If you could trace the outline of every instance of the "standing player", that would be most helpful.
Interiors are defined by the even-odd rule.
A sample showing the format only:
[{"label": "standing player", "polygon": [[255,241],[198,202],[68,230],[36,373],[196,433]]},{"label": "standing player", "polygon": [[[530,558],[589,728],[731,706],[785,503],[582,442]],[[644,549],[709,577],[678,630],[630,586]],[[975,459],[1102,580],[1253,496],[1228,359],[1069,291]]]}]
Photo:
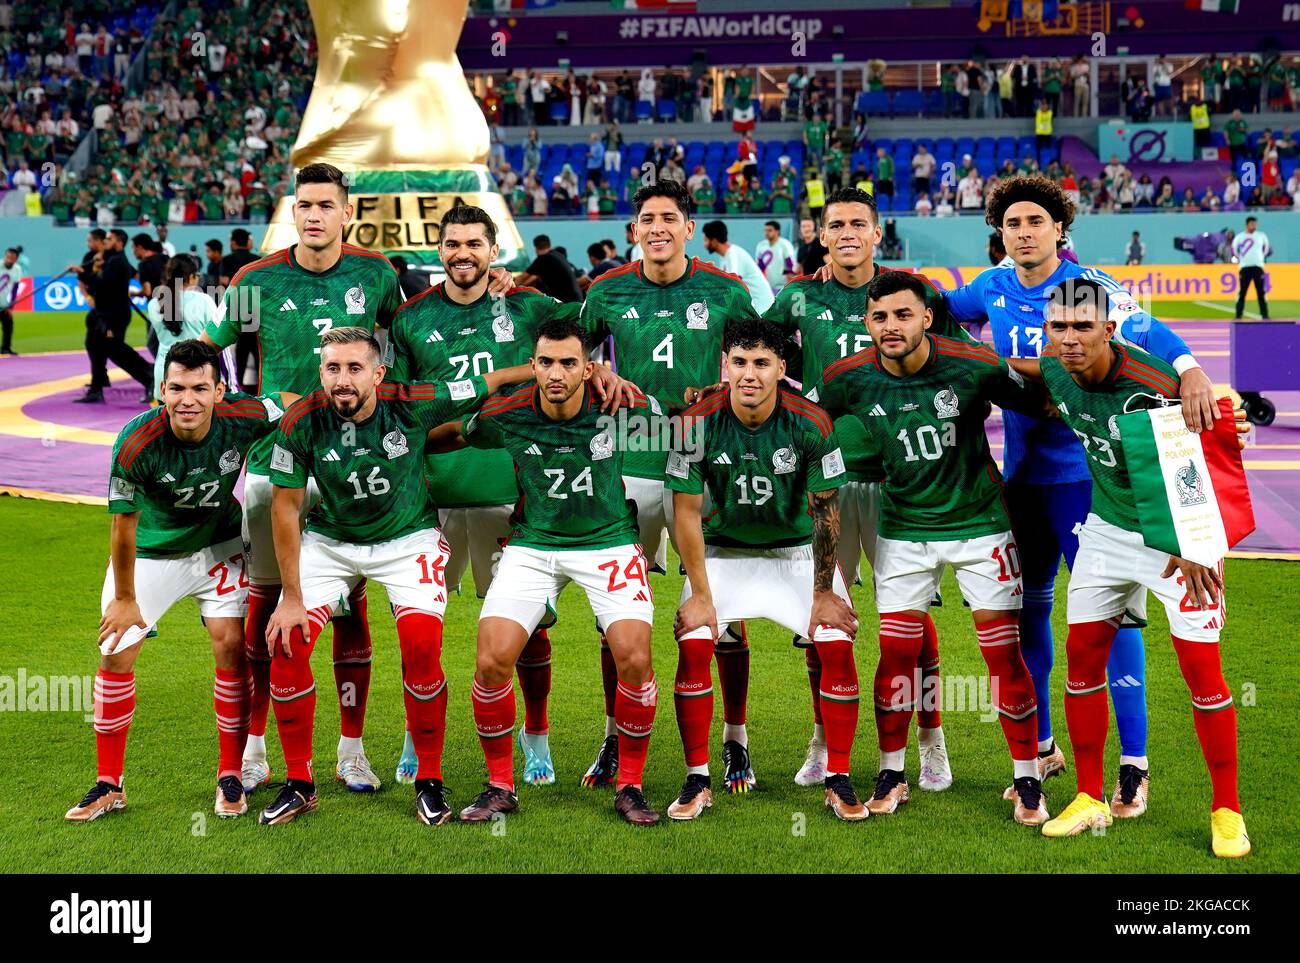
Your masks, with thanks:
[{"label": "standing player", "polygon": [[[623,453],[608,429],[590,386],[593,368],[582,327],[568,319],[554,318],[540,326],[532,357],[533,383],[489,402],[468,422],[442,428],[437,437],[449,450],[464,445],[507,449],[514,462],[520,493],[512,531],[481,610],[472,700],[474,716],[489,774],[488,785],[475,802],[461,811],[461,820],[479,822],[516,810],[511,737],[516,717],[512,678],[519,655],[537,626],[554,622],[559,595],[570,582],[577,582],[585,592],[618,671],[615,711],[618,747],[615,808],[622,818],[635,825],[651,825],[660,818],[643,797],[642,777],[657,700],[650,648],[653,608],[647,559],[637,539],[634,503],[622,496]],[[654,410],[658,403],[633,391],[629,407],[641,413]]]},{"label": "standing player", "polygon": [[[1182,375],[1180,391],[1188,427],[1194,432],[1211,423],[1215,413],[1213,387],[1181,338],[1141,308],[1124,288],[1104,273],[1063,259],[1059,252],[1071,226],[1076,208],[1058,184],[1038,173],[1004,180],[989,194],[987,222],[1001,233],[1010,261],[981,273],[974,281],[946,294],[950,309],[959,320],[989,319],[997,352],[1025,374],[1041,352],[1048,291],[1064,280],[1081,277],[1093,280],[1107,290],[1119,340],[1138,345],[1172,365]],[[1091,487],[1085,454],[1071,431],[1058,420],[1004,411],[1007,500],[1024,570],[1023,650],[1034,681],[1039,706],[1038,741],[1040,775],[1044,779],[1065,769],[1065,760],[1051,733],[1049,683],[1053,657],[1051,613],[1055,579],[1062,556],[1071,572],[1078,547],[1078,530],[1088,516]],[[1145,663],[1141,636],[1137,628],[1124,628],[1117,634],[1108,669],[1121,750],[1118,784],[1111,803],[1114,816],[1136,817],[1146,810],[1149,779],[1146,749]]]},{"label": "standing player", "polygon": [[1212,782],[1211,831],[1213,853],[1220,857],[1241,857],[1251,851],[1237,792],[1236,718],[1232,695],[1222,673],[1219,640],[1226,618],[1222,562],[1209,568],[1144,545],[1116,418],[1123,413],[1174,403],[1179,396],[1178,376],[1173,367],[1142,351],[1113,341],[1117,326],[1110,316],[1109,289],[1092,279],[1080,278],[1050,288],[1046,329],[1050,350],[1041,357],[1041,374],[1064,422],[1083,444],[1092,478],[1091,510],[1079,534],[1079,549],[1068,592],[1066,719],[1075,756],[1078,796],[1042,829],[1045,836],[1072,836],[1091,827],[1110,825],[1114,814],[1103,801],[1103,761],[1108,716],[1104,688],[1107,657],[1121,619],[1129,613],[1145,622],[1147,591],[1154,592],[1165,608],[1175,652],[1192,697],[1193,719]]},{"label": "standing player", "polygon": [[[581,311],[581,323],[589,333],[591,345],[612,337],[616,370],[658,401],[665,413],[685,407],[687,389],[720,381],[723,329],[736,321],[755,317],[748,290],[739,279],[685,253],[686,241],[695,235],[686,187],[669,178],[638,189],[633,201],[638,242],[645,258],[605,273],[591,285]],[[669,444],[661,441],[669,432],[666,418],[648,420],[649,430],[625,439],[624,485],[635,504],[641,544],[658,571],[665,571],[668,535],[672,524],[672,503],[663,478]],[[717,648],[725,709],[724,746],[728,785],[735,791],[755,785],[745,731],[745,694],[740,679],[748,674],[748,650],[742,634],[726,633]],[[609,647],[601,646],[606,708],[606,736],[596,759],[584,777],[584,785],[608,785],[618,764],[614,714],[617,677]]]},{"label": "standing player", "polygon": [[875,345],[827,367],[819,392],[824,408],[836,415],[852,412],[864,425],[870,452],[881,460],[884,476],[874,579],[880,622],[881,657],[875,677],[876,718],[880,748],[880,772],[868,807],[873,814],[892,813],[910,797],[903,764],[915,693],[913,680],[923,634],[923,620],[946,565],[951,565],[974,620],[981,654],[988,665],[992,693],[1013,760],[1014,819],[1021,824],[1038,825],[1049,818],[1036,765],[1034,730],[1035,700],[1031,681],[1019,650],[1020,567],[1002,495],[1001,479],[991,458],[984,426],[989,402],[1028,410],[1043,407],[989,348],[928,333],[933,314],[925,303],[926,283],[911,274],[889,271],[868,284],[868,326]]},{"label": "standing player", "polygon": [[[837,493],[846,469],[825,411],[777,385],[787,372],[782,349],[789,341],[779,327],[757,319],[729,326],[724,341],[729,386],[705,396],[683,414],[683,446],[667,460],[667,485],[673,490],[676,539],[687,573],[675,626],[678,650],[675,702],[688,773],[679,797],[667,810],[671,819],[693,820],[712,804],[707,745],[713,714],[711,658],[718,634],[740,619],[769,618],[814,641],[826,667],[819,696],[831,751],[825,779],[825,803],[839,819],[856,820],[869,816],[849,781],[849,760],[858,713],[858,682],[852,644],[858,625],[836,557],[839,516]],[[702,523],[701,510],[706,487],[712,497],[713,510]]]},{"label": "standing player", "polygon": [[[286,763],[286,786],[260,816],[262,824],[283,824],[317,807],[312,767],[315,686],[309,660],[315,641],[336,608],[363,577],[384,584],[396,617],[407,720],[418,758],[416,778],[417,815],[426,825],[439,826],[451,818],[442,783],[441,760],[446,714],[446,680],[440,665],[448,546],[436,524],[423,481],[425,440],[433,427],[477,407],[492,390],[528,375],[522,366],[446,383],[382,384],[385,370],[380,342],[365,328],[339,327],[321,336],[320,388],[303,397],[285,413],[271,458],[272,514],[276,553],[283,579],[283,596],[267,626],[272,651],[271,696]],[[306,535],[299,529],[308,477],[315,477],[322,500],[308,518]]]},{"label": "standing player", "polygon": [[[804,383],[808,398],[817,402],[815,384],[828,364],[869,347],[872,339],[865,323],[866,285],[883,270],[873,259],[881,234],[875,198],[858,188],[841,188],[830,195],[823,210],[819,241],[829,252],[831,262],[817,273],[795,277],[782,290],[764,316],[800,339],[800,359],[792,366],[791,377]],[[864,428],[854,417],[841,417],[835,428],[846,460],[846,476],[839,495],[841,524],[838,554],[840,567],[851,584],[858,582],[862,554],[874,567],[882,472],[879,464],[867,455]],[[939,656],[935,624],[927,612],[923,621],[924,630],[920,660],[922,698],[917,710],[921,789],[936,791],[946,790],[953,782],[938,704]],[[813,696],[814,731],[804,764],[794,778],[798,785],[815,785],[825,778],[826,753],[819,699],[821,666],[816,648],[800,637],[794,643],[804,647]],[[960,340],[970,340],[945,307],[942,294],[927,282],[926,303],[935,318],[930,332]]]},{"label": "standing player", "polygon": [[111,559],[103,589],[99,644],[102,654],[95,684],[95,721],[98,773],[95,786],[64,817],[71,821],[89,821],[126,806],[123,779],[126,739],[136,706],[134,667],[143,639],[176,602],[193,596],[211,639],[216,666],[214,694],[219,750],[215,812],[220,817],[235,817],[248,810],[239,775],[248,717],[250,680],[243,652],[243,621],[248,592],[240,534],[240,508],[233,492],[246,453],[255,442],[273,431],[286,398],[257,398],[224,391],[216,351],[200,341],[186,340],[171,346],[164,371],[163,406],[135,416],[120,432],[112,454],[108,506],[112,514]]},{"label": "standing player", "polygon": [[[239,269],[227,289],[217,317],[203,337],[221,350],[236,343],[242,330],[256,330],[260,363],[258,392],[288,391],[303,396],[319,387],[319,336],[337,325],[387,328],[402,297],[395,270],[383,255],[342,242],[342,230],[353,214],[343,173],[331,165],[319,163],[303,167],[296,176],[294,215],[300,242]],[[269,696],[270,655],[266,643],[266,625],[280,597],[281,583],[271,531],[270,439],[251,451],[245,485],[244,543],[248,557],[249,613],[244,633],[255,686],[243,772],[244,787],[250,792],[270,779],[264,738]],[[347,602],[347,613],[334,619],[334,670],[340,705],[341,727],[336,774],[352,791],[374,791],[380,784],[365,755],[362,738],[370,675],[371,642],[366,619],[365,581],[358,582]],[[304,513],[316,503],[319,494],[309,479]]]}]

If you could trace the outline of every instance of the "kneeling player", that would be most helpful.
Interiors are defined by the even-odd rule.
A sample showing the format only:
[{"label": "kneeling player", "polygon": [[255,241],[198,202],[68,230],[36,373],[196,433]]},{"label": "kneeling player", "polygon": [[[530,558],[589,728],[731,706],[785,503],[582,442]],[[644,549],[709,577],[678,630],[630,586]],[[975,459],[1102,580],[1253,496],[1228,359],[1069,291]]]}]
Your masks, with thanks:
[{"label": "kneeling player", "polygon": [[1028,392],[999,357],[985,347],[927,333],[932,320],[923,280],[901,272],[886,272],[868,284],[867,322],[874,346],[828,366],[818,395],[831,415],[854,414],[864,426],[870,450],[880,458],[885,474],[874,580],[880,619],[881,657],[875,677],[876,718],[880,748],[880,771],[869,807],[873,814],[891,813],[910,798],[904,769],[907,735],[917,693],[917,665],[926,614],[945,567],[951,565],[974,620],[981,654],[988,667],[993,695],[1013,761],[1013,785],[1003,797],[1014,800],[1014,819],[1035,826],[1049,818],[1038,775],[1034,692],[1019,647],[1020,572],[997,469],[990,456],[984,423],[990,402],[1026,410],[1043,410],[1041,399]]},{"label": "kneeling player", "polygon": [[[274,540],[283,582],[283,597],[267,626],[272,650],[271,699],[286,761],[287,783],[279,795],[260,815],[262,824],[286,823],[318,807],[311,765],[315,692],[310,660],[315,641],[339,604],[365,578],[384,584],[396,617],[407,720],[417,753],[417,815],[426,825],[439,826],[451,818],[442,783],[441,762],[446,717],[446,680],[440,664],[448,547],[430,516],[428,493],[422,479],[425,441],[432,428],[475,407],[493,390],[526,374],[522,366],[450,383],[384,384],[379,342],[364,328],[346,327],[329,330],[321,338],[321,388],[302,398],[286,412],[271,458]],[[321,491],[321,505],[309,515],[306,535],[299,532],[298,521],[308,477],[314,477]]]},{"label": "kneeling player", "polygon": [[[858,714],[858,683],[852,643],[858,625],[836,557],[839,523],[837,491],[846,471],[826,412],[797,395],[777,388],[786,370],[782,347],[788,340],[773,323],[753,319],[730,326],[725,334],[724,349],[730,386],[705,396],[683,414],[683,447],[670,455],[666,470],[668,487],[674,491],[675,537],[688,575],[675,625],[679,654],[674,700],[687,763],[687,781],[667,814],[676,821],[694,819],[712,804],[707,743],[714,709],[710,659],[717,640],[729,625],[744,619],[768,618],[813,641],[822,662],[819,695],[827,742],[826,804],[840,819],[857,820],[869,816],[848,780],[851,747]],[[701,509],[706,485],[712,497],[713,511],[702,524]]]},{"label": "kneeling player", "polygon": [[1144,622],[1148,589],[1155,593],[1165,607],[1180,668],[1191,691],[1194,723],[1212,781],[1211,828],[1213,853],[1221,857],[1240,857],[1251,851],[1237,793],[1236,719],[1232,696],[1221,670],[1219,637],[1226,618],[1221,563],[1213,569],[1145,547],[1116,419],[1123,413],[1179,401],[1179,377],[1173,367],[1135,347],[1114,343],[1115,323],[1107,318],[1107,291],[1094,281],[1076,278],[1052,289],[1046,331],[1052,350],[1040,359],[1043,378],[1061,416],[1083,443],[1092,477],[1092,510],[1079,535],[1079,551],[1069,584],[1065,715],[1075,755],[1078,795],[1067,808],[1042,827],[1045,836],[1068,836],[1111,823],[1113,817],[1103,800],[1103,755],[1107,733],[1106,664],[1120,620],[1127,613]]},{"label": "kneeling player", "polygon": [[[590,385],[593,367],[582,328],[570,321],[554,317],[540,326],[531,359],[535,382],[485,404],[480,413],[461,426],[446,427],[445,446],[451,450],[468,442],[478,447],[507,449],[514,460],[521,496],[515,511],[515,524],[482,607],[478,633],[477,663],[472,695],[474,716],[490,775],[488,785],[475,802],[460,813],[462,821],[481,822],[518,809],[514,786],[512,734],[517,715],[511,677],[527,640],[540,624],[553,621],[559,595],[571,581],[583,587],[618,672],[615,711],[619,749],[615,804],[618,815],[634,825],[651,825],[660,819],[644,798],[641,782],[658,697],[650,656],[653,603],[646,556],[638,543],[635,513],[622,484],[623,453],[605,427]],[[630,406],[643,412],[653,405],[638,392],[629,392]]]},{"label": "kneeling player", "polygon": [[123,775],[126,742],[136,703],[134,667],[143,640],[175,602],[194,597],[212,642],[216,671],[214,693],[219,749],[215,813],[230,818],[248,811],[239,771],[247,732],[251,681],[243,651],[243,624],[248,592],[240,532],[240,507],[232,492],[250,445],[273,431],[285,400],[224,393],[216,350],[199,341],[185,340],[172,345],[166,360],[163,406],[137,416],[120,431],[112,456],[108,506],[113,516],[110,565],[103,586],[99,644],[102,655],[95,683],[94,720],[98,761],[97,784],[64,817],[71,821],[89,821],[126,806]]}]

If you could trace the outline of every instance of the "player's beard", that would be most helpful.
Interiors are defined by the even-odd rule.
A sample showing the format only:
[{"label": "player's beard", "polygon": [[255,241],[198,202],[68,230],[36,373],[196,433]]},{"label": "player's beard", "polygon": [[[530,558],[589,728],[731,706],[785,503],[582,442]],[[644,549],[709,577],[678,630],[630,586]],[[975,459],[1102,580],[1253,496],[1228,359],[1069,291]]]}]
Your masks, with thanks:
[{"label": "player's beard", "polygon": [[331,406],[340,417],[349,418],[353,416],[363,408],[369,399],[369,395],[363,395],[360,391],[353,389],[354,393],[350,398],[340,399],[331,390],[330,399]]},{"label": "player's beard", "polygon": [[448,280],[454,285],[462,290],[469,290],[476,286],[486,274],[489,268],[488,264],[476,264],[476,269],[472,277],[468,282],[464,282],[457,280],[454,274],[449,269],[445,272]]}]

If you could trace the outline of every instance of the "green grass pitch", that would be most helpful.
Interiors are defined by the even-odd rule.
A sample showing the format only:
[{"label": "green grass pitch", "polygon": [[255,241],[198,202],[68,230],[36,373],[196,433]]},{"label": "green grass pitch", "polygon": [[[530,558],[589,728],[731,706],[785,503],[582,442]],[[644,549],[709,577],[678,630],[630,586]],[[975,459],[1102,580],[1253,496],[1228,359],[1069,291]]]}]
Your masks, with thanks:
[{"label": "green grass pitch", "polygon": [[[852,825],[838,823],[824,810],[820,791],[793,785],[811,725],[806,671],[786,632],[763,622],[751,626],[750,740],[760,788],[748,796],[722,796],[699,822],[636,830],[616,819],[610,793],[577,786],[600,738],[603,712],[596,641],[588,604],[574,587],[565,592],[553,638],[552,744],[560,782],[546,789],[520,786],[521,810],[497,836],[491,827],[453,824],[431,831],[414,817],[412,791],[391,781],[404,727],[396,636],[381,588],[372,585],[370,607],[375,656],[366,735],[368,754],[386,784],[375,796],[352,795],[330,778],[338,729],[327,637],[314,658],[319,688],[316,749],[321,809],[288,827],[259,827],[254,814],[269,796],[260,792],[248,817],[224,822],[212,814],[216,752],[210,649],[192,603],[186,601],[166,617],[137,664],[139,702],[127,752],[128,809],[88,825],[68,825],[61,818],[94,780],[94,731],[81,712],[1,712],[7,779],[0,830],[0,851],[10,872],[604,872],[1288,872],[1300,862],[1288,792],[1296,785],[1300,742],[1292,716],[1300,674],[1291,643],[1300,615],[1292,562],[1229,560],[1225,669],[1239,708],[1242,800],[1256,852],[1242,861],[1218,861],[1209,855],[1208,780],[1162,614],[1153,603],[1148,641],[1152,809],[1138,821],[1118,823],[1104,836],[1051,841],[1011,821],[1011,805],[999,797],[1011,774],[1000,726],[968,710],[943,716],[957,782],[944,794],[918,792],[899,814]],[[0,677],[94,675],[99,594],[107,553],[108,520],[103,509],[0,498],[0,529],[9,535],[9,550],[0,555]],[[470,802],[485,777],[469,703],[477,601],[454,596],[448,611],[444,658],[451,689],[445,773],[456,806]],[[645,781],[652,802],[665,808],[683,781],[682,752],[670,696],[676,658],[669,630],[681,580],[676,574],[656,579],[655,660],[661,696]],[[863,620],[857,659],[865,693],[854,756],[858,788],[867,790],[876,765],[870,698],[877,623],[868,588],[853,592]],[[984,674],[969,619],[950,577],[943,586],[947,604],[936,611],[945,676]],[[1064,657],[1064,578],[1058,580],[1056,689],[1052,707],[1058,736],[1071,757],[1060,701]],[[1073,773],[1047,782],[1049,807],[1054,814],[1073,797]],[[721,722],[720,698],[711,743],[717,773]],[[273,763],[280,753],[272,724],[267,741]],[[1118,753],[1112,726],[1108,780]],[[915,780],[914,748],[907,763]]]}]

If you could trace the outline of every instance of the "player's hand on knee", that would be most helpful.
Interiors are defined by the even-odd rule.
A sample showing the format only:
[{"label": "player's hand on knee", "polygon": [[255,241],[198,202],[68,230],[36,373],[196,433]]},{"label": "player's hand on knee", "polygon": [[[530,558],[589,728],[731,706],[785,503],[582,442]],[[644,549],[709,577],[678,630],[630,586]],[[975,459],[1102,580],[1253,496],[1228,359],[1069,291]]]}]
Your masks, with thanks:
[{"label": "player's hand on knee", "polygon": [[843,632],[855,638],[859,622],[857,614],[850,602],[832,591],[814,592],[813,602],[807,638],[815,639],[818,626],[826,626]]},{"label": "player's hand on knee", "polygon": [[122,642],[125,633],[130,627],[147,628],[136,599],[114,599],[107,608],[101,620],[97,645],[102,645],[111,637],[107,653],[112,654]]},{"label": "player's hand on knee", "polygon": [[1211,380],[1202,368],[1197,367],[1189,369],[1180,377],[1180,399],[1185,422],[1189,431],[1196,433],[1212,427],[1214,420],[1220,415]]},{"label": "player's hand on knee", "polygon": [[710,600],[697,596],[692,596],[681,605],[676,615],[674,626],[674,634],[679,639],[701,627],[709,627],[712,639],[716,643],[719,635],[717,623],[716,609]]},{"label": "player's hand on knee", "polygon": [[1211,608],[1217,606],[1220,592],[1223,586],[1222,580],[1217,570],[1176,556],[1171,556],[1161,578],[1168,578],[1177,570],[1181,572],[1185,591],[1191,600],[1200,608]]},{"label": "player's hand on knee", "polygon": [[286,599],[281,601],[268,622],[266,632],[268,644],[272,653],[278,640],[285,657],[292,657],[291,638],[294,628],[299,629],[304,640],[310,637],[310,625],[306,609],[302,602]]}]

